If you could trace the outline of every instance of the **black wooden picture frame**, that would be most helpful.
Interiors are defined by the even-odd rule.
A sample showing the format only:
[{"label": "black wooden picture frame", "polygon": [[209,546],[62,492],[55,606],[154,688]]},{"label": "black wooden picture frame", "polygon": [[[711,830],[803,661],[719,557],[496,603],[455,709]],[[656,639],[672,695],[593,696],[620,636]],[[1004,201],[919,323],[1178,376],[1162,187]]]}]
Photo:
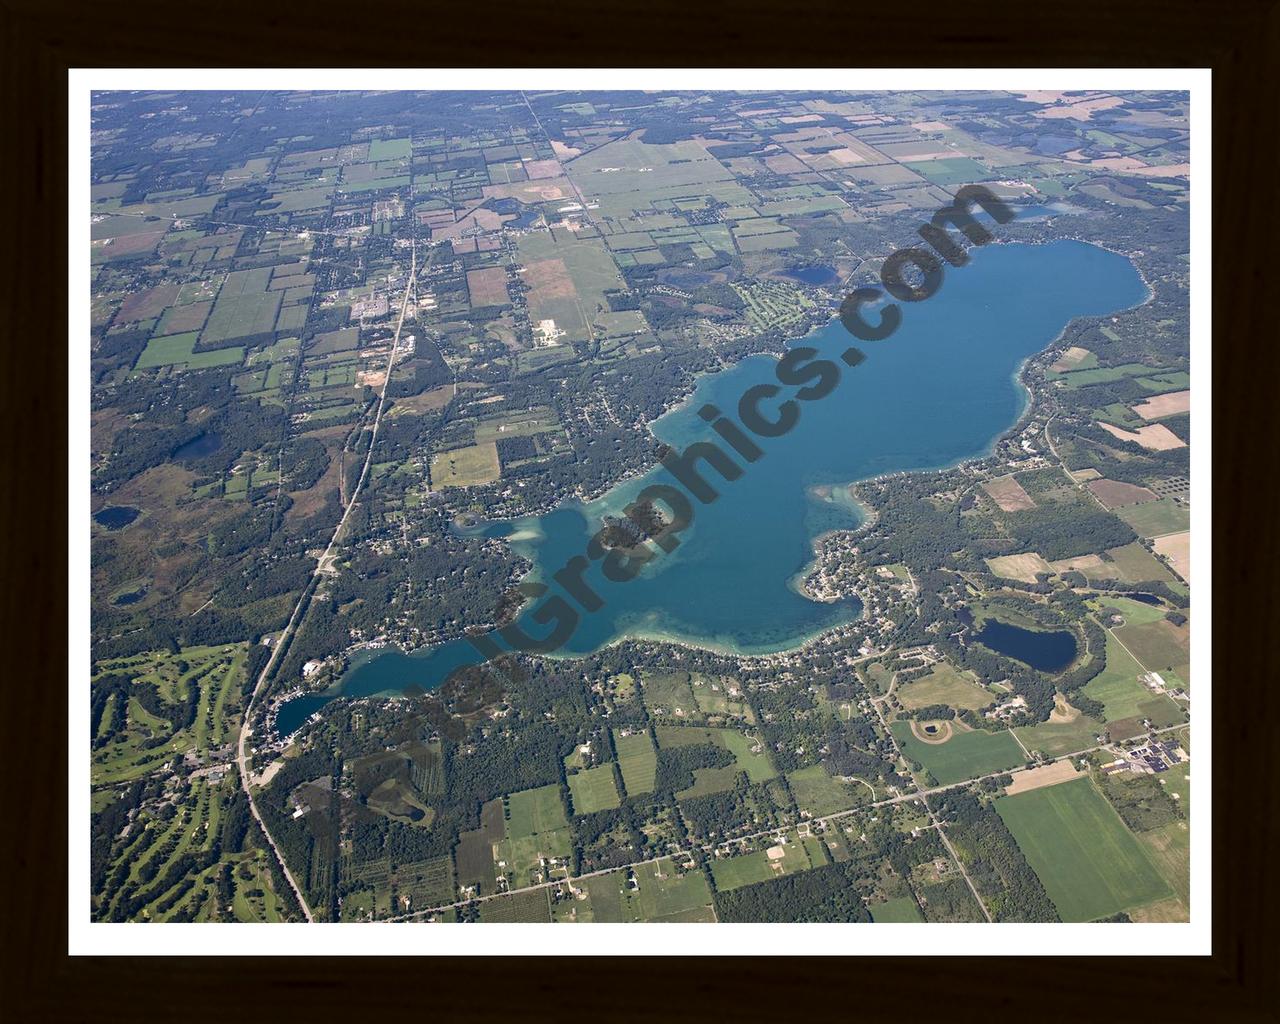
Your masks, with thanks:
[{"label": "black wooden picture frame", "polygon": [[[611,8],[580,1],[451,6],[393,2],[358,8],[335,4],[97,5],[6,0],[2,8],[6,227],[5,318],[11,326],[1,382],[6,449],[4,572],[8,668],[0,692],[7,729],[3,893],[0,916],[8,942],[0,1014],[13,1021],[268,1017],[377,1017],[392,1013],[475,1021],[579,1015],[608,1020],[794,1019],[827,1012],[858,1019],[1073,1020],[1136,1014],[1157,1020],[1274,1020],[1280,1017],[1274,861],[1277,817],[1274,637],[1275,504],[1274,319],[1263,307],[1276,292],[1268,278],[1274,245],[1280,8],[1274,1],[1033,4],[787,5],[750,0],[727,8],[662,1]],[[756,958],[610,960],[607,930],[598,957],[566,964],[545,959],[105,958],[67,956],[67,701],[85,667],[66,663],[68,568],[66,546],[68,357],[66,344],[67,70],[73,67],[437,67],[532,66],[747,67],[1209,67],[1213,69],[1214,593],[1213,955],[1194,958],[1092,958],[1087,927],[1072,928],[1075,958],[1006,958],[797,958],[779,952]],[[413,953],[414,929],[402,929],[405,953]]]}]

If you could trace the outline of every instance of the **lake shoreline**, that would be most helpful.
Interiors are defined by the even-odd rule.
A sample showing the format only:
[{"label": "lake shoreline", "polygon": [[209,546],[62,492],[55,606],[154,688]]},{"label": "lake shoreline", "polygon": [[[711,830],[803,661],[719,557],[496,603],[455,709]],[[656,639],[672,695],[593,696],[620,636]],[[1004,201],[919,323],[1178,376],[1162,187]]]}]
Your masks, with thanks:
[{"label": "lake shoreline", "polygon": [[[1103,312],[1091,312],[1094,308],[1106,303],[1096,292],[1088,290],[1093,279],[1095,290],[1106,271],[1094,261],[1090,270],[1087,254],[1082,266],[1080,294],[1091,298],[1082,312],[1072,312],[1072,294],[1066,291],[1049,292],[1052,310],[1060,310],[1067,318],[1051,339],[1020,357],[1006,379],[1012,383],[1016,399],[1012,422],[1007,421],[1005,426],[988,435],[980,450],[970,450],[928,465],[912,465],[911,448],[904,448],[901,455],[891,446],[882,453],[877,449],[868,449],[861,458],[869,463],[868,468],[876,463],[905,458],[908,468],[857,476],[840,483],[824,483],[806,486],[802,503],[833,502],[833,493],[841,490],[859,514],[859,521],[855,524],[819,530],[807,537],[806,549],[808,554],[803,565],[776,584],[809,604],[832,606],[842,602],[857,603],[857,610],[849,617],[841,616],[841,622],[815,622],[811,628],[804,628],[803,621],[805,615],[797,605],[789,605],[783,617],[771,619],[772,627],[782,632],[793,630],[791,635],[782,637],[775,643],[767,643],[759,647],[729,640],[717,630],[716,622],[730,623],[736,621],[724,612],[737,605],[721,608],[718,615],[695,614],[695,619],[711,629],[705,635],[699,635],[669,626],[656,626],[656,618],[662,618],[668,622],[677,621],[679,613],[697,608],[697,604],[690,604],[687,596],[668,603],[654,604],[654,618],[641,610],[639,617],[628,616],[626,605],[619,605],[614,613],[617,617],[610,623],[602,621],[604,632],[593,641],[591,633],[579,639],[586,645],[593,645],[590,649],[555,653],[554,659],[579,659],[592,653],[627,642],[643,643],[687,648],[692,651],[705,651],[720,655],[748,659],[766,658],[796,653],[857,621],[862,615],[861,603],[856,598],[842,595],[820,596],[810,591],[807,582],[821,562],[822,547],[837,535],[855,536],[878,522],[874,511],[858,499],[856,488],[861,484],[902,474],[941,472],[969,463],[981,461],[990,457],[1002,441],[1023,428],[1029,415],[1037,406],[1037,391],[1026,378],[1028,365],[1060,344],[1063,334],[1077,319],[1102,317],[1119,313],[1151,301],[1154,293],[1130,254],[1116,252],[1105,246],[1083,240],[1054,238],[1031,242],[1007,243],[1038,247],[1066,244],[1089,246],[1120,258],[1135,272],[1136,279],[1141,282],[1143,297],[1134,302],[1126,295],[1117,297],[1117,304]],[[662,429],[661,421],[684,410],[691,423],[678,425],[685,429],[706,429],[693,421],[688,411],[695,399],[716,399],[715,386],[706,382],[719,374],[737,372],[742,378],[733,380],[736,385],[755,379],[759,373],[744,369],[752,358],[748,356],[729,367],[692,378],[690,390],[672,401],[660,416],[654,418],[647,426],[657,442],[663,440],[657,431]],[[1021,336],[1032,340],[1035,335],[1028,336],[1025,332],[1039,330],[1035,325],[1051,314],[1037,305],[1024,302],[1012,305],[1007,318],[1006,335],[1011,339],[992,349],[993,358],[1000,359],[999,353],[1017,345],[1017,338]],[[574,498],[569,499],[589,525],[595,518],[586,514],[589,506],[603,503],[606,510],[611,506],[605,495],[621,488],[618,499],[622,508],[633,495],[625,485],[628,481],[653,471],[652,467],[647,470],[626,474],[590,503]],[[908,339],[911,345],[909,359],[928,358],[931,343],[936,348],[936,332],[932,343],[922,341],[921,329],[927,336],[929,325],[927,320],[920,324],[914,335]],[[782,348],[783,353],[801,344],[819,332],[830,331],[834,327],[843,328],[834,316],[826,323],[787,343]],[[717,564],[714,557],[718,552],[721,558],[729,535],[712,534],[712,547],[698,550],[699,559],[712,558],[711,564]],[[416,660],[421,657],[424,662],[432,660],[432,653],[457,640],[406,651],[394,644],[396,650]],[[557,565],[565,544],[574,539],[561,530],[558,544],[547,543],[545,552]],[[744,604],[742,623],[747,628],[761,610],[760,602],[766,599],[762,596],[756,599],[749,612]],[[849,413],[839,409],[836,413],[828,412],[819,422],[826,422],[828,430],[838,426]],[[692,564],[681,567],[681,575],[671,581],[679,587],[681,578],[687,588],[689,579],[696,579],[697,568]],[[1061,252],[1050,258],[1069,272],[1065,264],[1078,263],[1080,256],[1072,256],[1070,250]],[[966,316],[974,316],[973,312],[963,311],[983,308],[980,292],[977,307],[973,306],[973,297],[966,296],[957,308]],[[816,338],[816,346],[825,351],[825,346],[841,343],[834,335],[830,338]],[[897,357],[899,370],[889,369],[889,381],[911,379],[902,377],[901,357]],[[539,569],[536,557],[528,557],[534,568],[525,578],[537,578],[536,574],[550,571],[545,567]],[[776,549],[769,561],[769,572],[776,572],[782,549]],[[1000,285],[1001,279],[992,277],[989,271],[982,286],[989,290]],[[787,501],[770,513],[775,520],[786,509],[793,508],[793,501]],[[519,524],[538,518],[537,514],[530,514],[505,522]],[[759,352],[750,355],[772,356],[774,360],[782,357],[778,352]],[[484,530],[491,523],[477,526],[467,523],[467,533],[473,528]],[[914,434],[905,434],[904,438],[918,446],[923,442],[919,439],[912,441]],[[994,273],[1014,273],[1013,284],[1017,284],[1017,270],[1003,271],[996,269]],[[965,442],[957,437],[949,445],[954,449]],[[511,532],[522,533],[526,527],[514,524]],[[672,563],[662,562],[658,573],[664,572]],[[635,600],[644,601],[646,594],[638,591]],[[349,672],[339,682],[339,690],[350,676]],[[563,509],[567,503],[562,499],[555,510]],[[513,546],[513,553],[524,556],[524,552]],[[780,522],[792,523],[796,520],[784,517]],[[708,522],[714,528],[720,520],[713,519]],[[609,630],[611,625],[619,631],[611,636]],[[779,486],[788,478],[784,476],[778,479]],[[757,483],[754,488],[758,492],[763,484]],[[976,427],[969,432],[981,435]],[[590,510],[594,513],[601,511],[598,507]],[[867,406],[865,396],[860,405]],[[688,577],[690,571],[696,572],[694,577]],[[1005,267],[1011,266],[1006,260],[1002,262]],[[536,556],[536,552],[530,551],[528,556]],[[905,442],[898,440],[894,444],[901,445]],[[934,313],[934,319],[944,314]],[[944,357],[942,365],[949,365]],[[843,462],[850,462],[847,454]],[[670,437],[674,441],[684,438]]]}]

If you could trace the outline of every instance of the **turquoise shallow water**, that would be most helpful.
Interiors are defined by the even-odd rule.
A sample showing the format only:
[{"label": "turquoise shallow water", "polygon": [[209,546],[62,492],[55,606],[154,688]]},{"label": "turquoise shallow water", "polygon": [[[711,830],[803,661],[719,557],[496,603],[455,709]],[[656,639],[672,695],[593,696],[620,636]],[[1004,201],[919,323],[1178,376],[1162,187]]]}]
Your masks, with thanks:
[{"label": "turquoise shallow water", "polygon": [[[581,619],[561,655],[587,654],[625,636],[678,639],[695,645],[755,654],[788,649],[861,613],[857,601],[826,604],[806,599],[794,583],[812,559],[814,537],[827,530],[858,525],[859,513],[849,501],[834,500],[823,488],[896,472],[938,468],[981,455],[1021,416],[1028,396],[1015,377],[1024,360],[1049,345],[1073,317],[1111,313],[1142,303],[1147,289],[1129,259],[1085,243],[1060,241],[1042,245],[997,245],[974,251],[967,267],[949,268],[942,288],[927,301],[902,305],[902,326],[882,342],[856,342],[867,358],[859,367],[847,368],[838,357],[854,340],[837,320],[792,344],[812,346],[841,366],[840,383],[827,398],[800,404],[800,422],[783,438],[755,438],[765,454],[732,482],[704,472],[721,497],[711,505],[694,504],[695,518],[674,553],[660,555],[629,583],[609,582],[595,562],[584,578],[605,603],[593,613],[575,607]],[[480,527],[490,535],[505,536],[536,565],[530,578],[545,581],[571,557],[582,553],[605,514],[617,514],[646,484],[674,482],[667,469],[659,466],[588,504],[568,502],[545,516]],[[340,684],[340,693],[354,696],[399,692],[412,683],[430,690],[454,668],[481,660],[470,643],[460,641],[406,655],[394,650],[359,656]],[[654,435],[680,451],[693,441],[717,438],[697,412],[707,402],[734,416],[740,396],[755,383],[776,383],[774,358],[759,355],[699,381],[692,399],[653,423]],[[287,734],[331,696],[312,695],[283,706],[277,726]],[[529,622],[535,601],[519,620],[532,636],[545,636],[550,628]],[[552,582],[548,597],[563,591]]]}]

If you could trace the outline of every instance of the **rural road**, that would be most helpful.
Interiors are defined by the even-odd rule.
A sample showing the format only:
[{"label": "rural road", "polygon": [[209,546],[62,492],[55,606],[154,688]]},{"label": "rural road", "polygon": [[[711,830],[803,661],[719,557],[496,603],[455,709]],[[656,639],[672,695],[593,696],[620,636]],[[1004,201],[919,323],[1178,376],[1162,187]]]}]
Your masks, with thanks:
[{"label": "rural road", "polygon": [[[1033,769],[1021,768],[1016,770],[995,772],[949,784],[903,794],[817,818],[807,819],[810,824],[831,822],[876,808],[916,801],[924,803],[932,824],[939,832],[960,869],[964,873],[963,865],[956,856],[945,836],[945,830],[928,807],[925,798],[1005,775],[1014,776]],[[658,856],[618,866],[511,890],[504,893],[482,896],[472,900],[461,900],[385,919],[390,922],[408,921],[475,903],[486,902],[508,895],[524,893],[559,885],[566,881],[572,883],[629,868],[637,868],[666,859],[686,856],[689,851],[677,849]],[[777,827],[738,837],[723,843],[702,846],[703,852],[712,853],[718,849],[766,837],[772,837],[795,825]],[[1055,760],[1075,757],[1106,748],[1109,744],[1100,744],[1060,755]],[[1184,729],[1187,722],[1149,731],[1153,736]],[[979,904],[990,922],[984,903],[979,899]],[[966,872],[965,879],[973,886]]]},{"label": "rural road", "polygon": [[251,813],[259,825],[291,888],[307,921],[314,924],[314,916],[303,892],[292,873],[257,806],[248,772],[248,739],[252,730],[250,724],[254,705],[264,690],[279,657],[304,614],[318,577],[328,569],[330,558],[368,476],[406,313],[410,294],[416,279],[416,244],[415,240],[410,268],[372,430],[372,436],[359,479],[325,550],[318,561],[310,582],[304,589],[285,628],[273,647],[271,656],[259,676],[245,710],[238,739],[236,762],[242,787],[247,796]]}]

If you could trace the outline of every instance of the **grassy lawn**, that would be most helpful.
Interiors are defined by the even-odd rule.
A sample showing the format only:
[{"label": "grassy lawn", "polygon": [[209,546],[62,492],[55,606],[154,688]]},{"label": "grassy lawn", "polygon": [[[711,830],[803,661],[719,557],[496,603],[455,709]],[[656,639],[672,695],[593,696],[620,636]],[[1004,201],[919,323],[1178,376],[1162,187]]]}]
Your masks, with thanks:
[{"label": "grassy lawn", "polygon": [[624,786],[629,797],[653,791],[655,782],[656,770],[656,753],[650,736],[647,731],[623,737],[615,729],[613,738],[623,778]]},{"label": "grassy lawn", "polygon": [[1158,501],[1116,509],[1116,514],[1126,521],[1134,530],[1142,536],[1150,538],[1188,530],[1190,523],[1190,511],[1177,505],[1172,498],[1165,498]]},{"label": "grassy lawn", "polygon": [[869,799],[871,794],[865,786],[855,783],[847,783],[833,777],[827,771],[825,767],[820,764],[788,773],[787,779],[793,795],[799,808],[815,817],[821,817],[848,809]]},{"label": "grassy lawn", "polygon": [[665,748],[711,744],[724,748],[735,756],[735,764],[726,769],[708,769],[705,771],[745,771],[752,783],[764,782],[776,776],[776,772],[761,741],[753,735],[726,728],[704,728],[669,726],[657,726],[656,731],[659,746]]},{"label": "grassy lawn", "polygon": [[883,903],[873,905],[869,909],[874,923],[922,923],[923,919],[916,901],[912,896],[904,896],[891,899]]},{"label": "grassy lawn", "polygon": [[826,856],[820,841],[813,837],[803,842],[789,836],[789,841],[783,846],[775,846],[743,856],[716,859],[712,861],[712,871],[717,890],[728,891],[743,886],[771,880],[784,875],[821,866],[826,863]]},{"label": "grassy lawn", "polygon": [[701,715],[691,686],[689,673],[645,673],[641,679],[643,698],[646,707],[651,714],[678,719],[700,719]]},{"label": "grassy lawn", "polygon": [[1107,609],[1114,609],[1122,614],[1127,625],[1142,624],[1159,621],[1164,618],[1165,611],[1163,607],[1150,605],[1127,598],[1109,594],[1104,597],[1100,597],[1093,602],[1100,610]]},{"label": "grassy lawn", "polygon": [[192,351],[199,334],[191,332],[162,337],[152,337],[135,365],[135,370],[151,369],[163,366],[181,366],[188,369],[197,369],[240,363],[244,357],[244,349],[240,347],[224,348],[198,353]]},{"label": "grassy lawn", "polygon": [[1121,819],[1088,778],[998,799],[995,806],[1065,921],[1090,921],[1167,897],[1173,890],[1160,876],[1142,845],[1125,827]]},{"label": "grassy lawn", "polygon": [[488,442],[463,448],[436,453],[431,458],[431,474],[432,490],[438,491],[450,487],[469,487],[491,483],[500,479],[501,471],[495,442]]},{"label": "grassy lawn", "polygon": [[569,775],[567,780],[573,802],[574,810],[577,815],[587,814],[618,807],[620,803],[615,781],[613,764],[609,763]]},{"label": "grassy lawn", "polygon": [[1048,721],[1029,727],[1020,727],[1013,730],[1016,736],[1028,750],[1038,751],[1050,757],[1055,757],[1094,746],[1096,736],[1102,732],[1102,724],[1077,712],[1070,721]]},{"label": "grassy lawn", "polygon": [[676,793],[677,799],[682,800],[711,795],[733,789],[739,770],[738,766],[730,765],[723,767],[701,767],[693,769],[694,782],[692,786]]},{"label": "grassy lawn", "polygon": [[627,868],[583,880],[583,884],[589,894],[591,921],[608,923],[713,921],[712,895],[704,873],[696,869],[682,874],[671,859],[664,859],[655,863],[640,865],[634,869],[635,889],[629,884]]},{"label": "grassy lawn", "polygon": [[1157,559],[1137,541],[1131,544],[1108,550],[1115,568],[1130,582],[1143,582],[1156,581],[1171,582],[1175,579],[1166,566]]},{"label": "grassy lawn", "polygon": [[1027,757],[1009,731],[990,733],[981,731],[961,732],[956,730],[948,741],[938,744],[926,743],[913,737],[908,721],[891,722],[890,728],[906,756],[921,763],[932,774],[939,784],[944,785],[1023,765]]},{"label": "grassy lawn", "polygon": [[775,777],[776,772],[761,741],[752,736],[730,729],[709,730],[714,734],[716,741],[734,755],[738,769],[745,771],[751,783],[760,783]]},{"label": "grassy lawn", "polygon": [[1182,718],[1181,710],[1169,697],[1151,692],[1140,680],[1143,669],[1117,640],[1108,630],[1106,644],[1106,668],[1084,687],[1085,695],[1104,703],[1104,720],[1108,723],[1135,718],[1150,718],[1159,727],[1174,724]]},{"label": "grassy lawn", "polygon": [[690,679],[691,689],[699,710],[705,716],[733,716],[745,719],[750,724],[754,724],[754,715],[750,706],[737,690],[737,696],[730,696],[727,682],[721,679],[691,675]]},{"label": "grassy lawn", "polygon": [[975,682],[971,674],[962,672],[946,662],[939,662],[928,675],[899,686],[896,693],[903,706],[909,710],[932,705],[943,704],[959,709],[964,708],[976,710],[991,704],[994,698],[990,692]]},{"label": "grassy lawn", "polygon": [[568,825],[558,786],[554,784],[510,794],[508,798],[508,814],[505,833],[508,837],[519,838],[551,831]]}]

